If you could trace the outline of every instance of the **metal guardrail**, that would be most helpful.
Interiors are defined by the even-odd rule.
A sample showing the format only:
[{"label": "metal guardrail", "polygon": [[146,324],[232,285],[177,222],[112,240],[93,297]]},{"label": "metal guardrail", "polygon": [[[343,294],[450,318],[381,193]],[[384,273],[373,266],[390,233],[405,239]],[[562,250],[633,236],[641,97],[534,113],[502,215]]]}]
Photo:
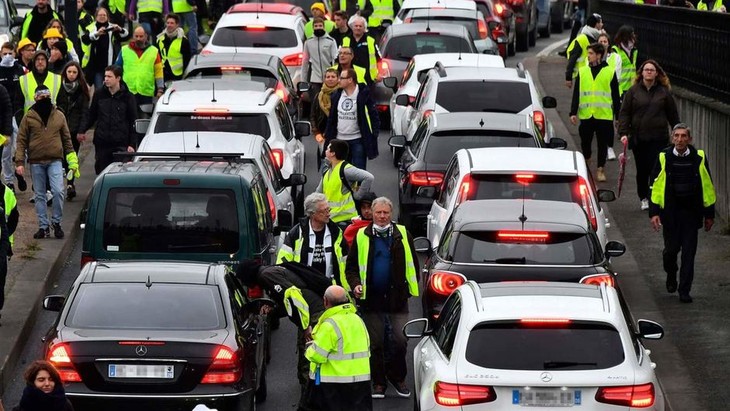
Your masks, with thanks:
[{"label": "metal guardrail", "polygon": [[604,0],[590,0],[590,10],[601,14],[607,31],[612,37],[620,26],[625,24],[633,26],[638,38],[639,62],[650,58],[656,60],[669,75],[671,83],[687,89],[698,94],[730,104],[730,76],[727,69],[730,64],[730,14],[694,10],[674,7],[646,5]]}]

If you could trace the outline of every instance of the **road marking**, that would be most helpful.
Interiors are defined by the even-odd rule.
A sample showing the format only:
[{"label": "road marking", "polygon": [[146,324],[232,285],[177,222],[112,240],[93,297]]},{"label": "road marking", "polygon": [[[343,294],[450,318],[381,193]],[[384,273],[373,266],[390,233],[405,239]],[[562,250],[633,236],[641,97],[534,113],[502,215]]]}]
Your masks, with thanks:
[{"label": "road marking", "polygon": [[547,56],[551,54],[554,50],[568,43],[569,38],[565,38],[567,39],[560,40],[548,46],[539,52],[536,56],[538,58]]}]

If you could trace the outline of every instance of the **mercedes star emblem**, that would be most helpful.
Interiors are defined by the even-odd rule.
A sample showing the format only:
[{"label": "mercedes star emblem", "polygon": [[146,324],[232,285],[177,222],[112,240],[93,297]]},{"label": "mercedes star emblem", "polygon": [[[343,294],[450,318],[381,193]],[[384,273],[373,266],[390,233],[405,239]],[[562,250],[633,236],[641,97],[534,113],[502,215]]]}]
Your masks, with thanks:
[{"label": "mercedes star emblem", "polygon": [[545,382],[549,382],[551,381],[553,377],[552,376],[549,372],[542,372],[540,376],[541,381]]},{"label": "mercedes star emblem", "polygon": [[147,349],[144,345],[140,345],[136,347],[135,351],[137,355],[141,357],[146,355],[147,353]]}]

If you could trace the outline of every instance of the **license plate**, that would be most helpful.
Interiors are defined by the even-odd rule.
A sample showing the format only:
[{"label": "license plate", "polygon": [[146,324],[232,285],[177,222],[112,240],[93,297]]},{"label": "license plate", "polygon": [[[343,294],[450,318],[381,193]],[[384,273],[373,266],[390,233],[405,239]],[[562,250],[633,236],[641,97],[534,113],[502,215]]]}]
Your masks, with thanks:
[{"label": "license plate", "polygon": [[174,379],[174,365],[140,365],[118,364],[110,364],[108,367],[108,378],[146,378],[169,379]]},{"label": "license plate", "polygon": [[581,390],[540,389],[531,389],[529,390],[513,390],[513,404],[524,406],[547,407],[561,407],[577,405],[581,404]]}]

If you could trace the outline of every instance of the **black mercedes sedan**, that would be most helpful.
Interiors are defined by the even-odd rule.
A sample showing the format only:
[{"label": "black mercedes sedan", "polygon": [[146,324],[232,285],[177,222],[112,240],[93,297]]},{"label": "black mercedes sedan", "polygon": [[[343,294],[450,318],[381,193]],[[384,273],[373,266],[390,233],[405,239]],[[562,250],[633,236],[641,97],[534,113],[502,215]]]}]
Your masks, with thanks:
[{"label": "black mercedes sedan", "polygon": [[67,296],[47,296],[42,303],[45,309],[61,313],[43,340],[46,359],[57,367],[65,384],[66,394],[76,408],[101,409],[192,409],[197,403],[223,410],[249,410],[266,398],[266,361],[268,346],[268,326],[263,312],[274,303],[267,299],[249,300],[246,290],[225,265],[190,262],[93,262],[83,267]]}]

